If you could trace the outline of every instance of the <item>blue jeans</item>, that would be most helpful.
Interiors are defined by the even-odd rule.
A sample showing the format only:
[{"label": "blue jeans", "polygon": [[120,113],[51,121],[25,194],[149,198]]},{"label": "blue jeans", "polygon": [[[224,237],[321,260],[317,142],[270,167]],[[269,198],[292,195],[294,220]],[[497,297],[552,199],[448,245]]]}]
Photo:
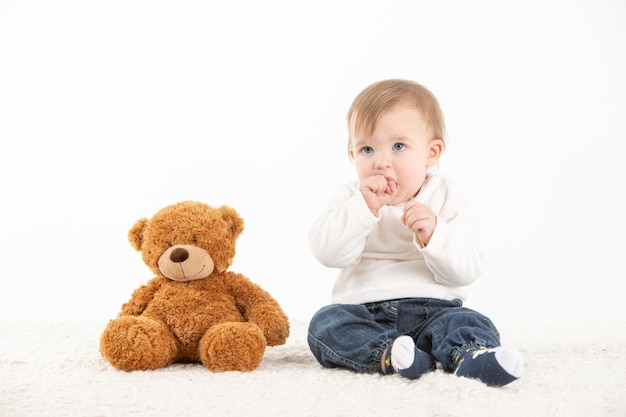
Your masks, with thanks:
[{"label": "blue jeans", "polygon": [[488,348],[500,346],[500,335],[491,320],[476,311],[463,307],[460,300],[451,301],[425,298],[409,298],[362,304],[334,304],[323,307],[311,319],[308,332],[308,344],[313,354],[322,366],[331,368],[338,367],[348,368],[361,373],[374,373],[381,372],[380,362],[384,350],[391,345],[394,339],[402,335],[408,335],[413,338],[418,348],[432,355],[442,366],[446,372],[453,372],[455,367],[454,358],[464,349],[474,346],[484,346]]}]

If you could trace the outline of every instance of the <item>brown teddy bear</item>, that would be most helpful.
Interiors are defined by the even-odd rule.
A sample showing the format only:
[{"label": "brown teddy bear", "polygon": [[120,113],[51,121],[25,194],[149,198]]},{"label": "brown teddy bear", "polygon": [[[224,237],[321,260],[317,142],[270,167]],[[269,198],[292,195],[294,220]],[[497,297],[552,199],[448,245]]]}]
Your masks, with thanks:
[{"label": "brown teddy bear", "polygon": [[100,338],[100,353],[112,366],[125,371],[155,369],[177,362],[201,362],[209,369],[215,371],[252,371],[260,365],[266,347],[284,344],[289,334],[289,321],[279,304],[269,293],[243,275],[227,270],[235,256],[235,242],[243,230],[243,220],[233,208],[223,205],[218,209],[197,201],[182,201],[163,208],[149,219],[143,218],[137,221],[128,233],[129,242],[136,250],[141,251],[143,260],[156,276],[133,292],[129,301],[123,304],[117,318],[110,320]]}]

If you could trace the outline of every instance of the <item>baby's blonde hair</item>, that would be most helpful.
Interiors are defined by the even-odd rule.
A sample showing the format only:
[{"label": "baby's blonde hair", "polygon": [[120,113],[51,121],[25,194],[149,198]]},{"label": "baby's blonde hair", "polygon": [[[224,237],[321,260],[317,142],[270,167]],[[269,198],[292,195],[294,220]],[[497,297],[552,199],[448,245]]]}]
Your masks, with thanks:
[{"label": "baby's blonde hair", "polygon": [[[413,81],[400,79],[388,79],[371,84],[358,94],[353,101],[347,114],[348,128],[354,117],[355,133],[367,136],[372,136],[376,124],[381,115],[399,103],[406,105],[419,111],[426,123],[430,128],[433,134],[433,139],[441,139],[446,144],[444,117],[438,101],[434,94],[424,86]],[[350,147],[350,137],[348,147]]]}]

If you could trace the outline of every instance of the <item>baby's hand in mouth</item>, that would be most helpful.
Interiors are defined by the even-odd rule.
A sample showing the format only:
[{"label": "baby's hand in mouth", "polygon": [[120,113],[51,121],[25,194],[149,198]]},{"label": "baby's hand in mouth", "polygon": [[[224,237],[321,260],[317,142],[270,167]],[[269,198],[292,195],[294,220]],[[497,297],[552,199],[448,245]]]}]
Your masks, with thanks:
[{"label": "baby's hand in mouth", "polygon": [[397,183],[394,179],[389,177],[385,177],[387,181],[387,187],[385,191],[388,194],[392,196],[395,195],[395,194],[397,190]]},{"label": "baby's hand in mouth", "polygon": [[397,193],[397,182],[392,178],[377,174],[363,179],[360,183],[359,189],[372,213],[377,213],[379,208],[390,203]]}]

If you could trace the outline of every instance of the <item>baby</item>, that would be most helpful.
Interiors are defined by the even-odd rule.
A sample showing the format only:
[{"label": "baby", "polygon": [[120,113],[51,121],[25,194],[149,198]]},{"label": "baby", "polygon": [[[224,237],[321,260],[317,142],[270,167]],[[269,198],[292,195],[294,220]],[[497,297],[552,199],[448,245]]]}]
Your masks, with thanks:
[{"label": "baby", "polygon": [[438,361],[444,371],[479,380],[490,386],[503,386],[517,380],[523,372],[523,359],[515,349],[501,346],[499,332],[490,319],[478,312],[462,306],[470,286],[482,273],[484,261],[474,217],[467,199],[452,180],[434,171],[446,145],[444,119],[437,99],[426,87],[408,80],[391,79],[374,83],[363,90],[354,100],[347,114],[349,135],[348,152],[355,166],[358,180],[342,185],[310,229],[309,242],[314,255],[323,265],[340,270],[332,291],[332,304],[322,308],[313,316],[309,325],[308,342],[312,352],[322,366],[350,368],[356,372],[390,374],[396,372],[403,377],[415,379],[435,369]]}]

